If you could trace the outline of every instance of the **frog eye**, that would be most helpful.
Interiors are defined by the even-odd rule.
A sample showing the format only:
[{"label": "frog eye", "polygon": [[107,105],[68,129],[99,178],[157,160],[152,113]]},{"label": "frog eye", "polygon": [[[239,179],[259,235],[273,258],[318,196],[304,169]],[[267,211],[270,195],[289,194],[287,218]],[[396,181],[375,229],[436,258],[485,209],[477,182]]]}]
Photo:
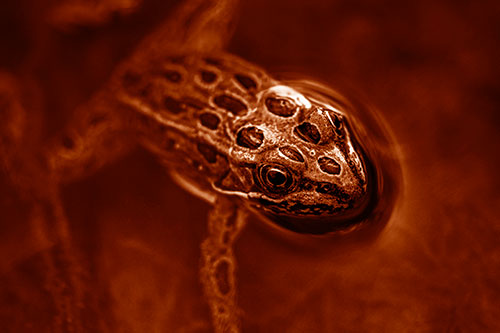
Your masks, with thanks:
[{"label": "frog eye", "polygon": [[297,106],[290,100],[285,98],[273,97],[269,97],[265,99],[265,104],[269,112],[270,112],[276,115],[284,117],[288,117],[293,116],[297,109]]},{"label": "frog eye", "polygon": [[290,190],[294,182],[293,176],[290,171],[284,167],[280,165],[264,165],[259,168],[258,173],[259,182],[263,187],[263,188],[272,193],[282,193],[286,192]]}]

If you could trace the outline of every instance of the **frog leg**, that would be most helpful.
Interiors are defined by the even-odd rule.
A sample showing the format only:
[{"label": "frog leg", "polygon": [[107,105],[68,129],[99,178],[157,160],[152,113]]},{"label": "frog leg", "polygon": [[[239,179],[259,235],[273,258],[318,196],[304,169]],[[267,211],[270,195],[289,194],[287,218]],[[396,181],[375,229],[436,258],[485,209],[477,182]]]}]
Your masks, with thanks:
[{"label": "frog leg", "polygon": [[88,270],[73,240],[71,226],[65,215],[64,209],[59,190],[61,184],[90,175],[101,168],[129,151],[135,144],[134,136],[130,133],[127,120],[120,111],[125,111],[108,98],[108,91],[100,93],[77,109],[74,116],[62,134],[56,136],[44,147],[42,154],[53,188],[53,192],[48,198],[46,208],[46,220],[39,223],[39,230],[54,233],[51,237],[59,244],[60,259],[57,253],[50,260],[55,261],[54,267],[61,267],[58,274],[53,274],[52,280],[57,293],[62,293],[62,298],[59,294],[54,298],[60,298],[61,315],[62,319],[56,322],[63,332],[73,331],[78,332],[84,332],[82,314],[85,304],[90,310],[95,300],[91,290],[86,287],[85,281]]},{"label": "frog leg", "polygon": [[[186,0],[179,5],[165,22],[141,43],[136,54],[139,58],[161,57],[173,51],[179,52],[190,51],[206,52],[219,51],[225,48],[233,34],[237,17],[236,13],[239,0]],[[143,0],[63,0],[49,11],[48,20],[53,25],[64,30],[70,30],[78,26],[95,26],[109,21],[112,16],[117,14],[125,15],[136,10],[141,4]]]},{"label": "frog leg", "polygon": [[66,182],[84,177],[98,170],[107,164],[115,160],[132,149],[135,145],[135,138],[130,117],[124,116],[131,114],[123,106],[113,102],[112,93],[105,90],[77,109],[74,116],[63,132],[51,139],[49,144],[44,147],[44,155],[51,173],[58,183]]},{"label": "frog leg", "polygon": [[64,134],[59,135],[40,150],[40,135],[34,134],[40,126],[41,117],[36,116],[38,110],[32,105],[26,105],[27,101],[34,100],[27,93],[19,79],[12,75],[0,72],[0,168],[10,181],[20,197],[31,204],[31,216],[30,221],[38,244],[43,244],[48,249],[41,252],[46,278],[46,283],[57,311],[53,332],[75,332],[82,331],[81,311],[91,293],[85,289],[84,279],[86,270],[73,240],[70,224],[65,214],[59,191],[59,186],[62,182],[85,176],[101,167],[129,149],[131,143],[121,138],[126,122],[115,110],[117,106],[108,101],[106,92],[98,95],[88,103],[79,108]]},{"label": "frog leg", "polygon": [[159,28],[140,43],[132,57],[125,61],[116,69],[109,82],[106,89],[77,110],[75,119],[68,129],[66,134],[54,139],[52,144],[45,150],[50,168],[59,179],[69,179],[76,178],[100,167],[110,160],[114,159],[131,144],[122,140],[116,140],[117,133],[123,132],[124,128],[134,127],[129,118],[122,114],[128,114],[118,102],[114,102],[113,97],[120,94],[120,84],[123,74],[127,69],[136,67],[140,68],[146,62],[180,52],[203,52],[220,51],[228,42],[234,30],[235,12],[239,0],[187,0],[182,3]]},{"label": "frog leg", "polygon": [[46,280],[45,285],[51,295],[57,313],[54,324],[53,331],[60,332],[76,332],[80,326],[79,312],[82,302],[82,284],[79,272],[82,271],[70,236],[68,224],[58,192],[57,184],[53,182],[45,165],[36,155],[34,150],[39,138],[37,134],[41,119],[37,113],[36,106],[32,105],[31,113],[27,112],[25,101],[32,101],[37,98],[21,87],[20,80],[12,75],[0,72],[0,165],[3,172],[11,182],[21,199],[30,203],[30,213],[29,221],[34,231],[35,238],[32,240],[46,250],[40,252]]},{"label": "frog leg", "polygon": [[201,245],[201,263],[200,276],[206,298],[208,302],[214,326],[215,332],[240,332],[240,311],[237,305],[237,291],[235,278],[236,264],[236,260],[233,250],[233,244],[246,223],[247,212],[239,207],[236,203],[224,197],[218,198],[208,218],[208,235]]},{"label": "frog leg", "polygon": [[200,52],[207,53],[221,51],[226,47],[235,30],[235,24],[237,17],[238,0],[186,0],[177,7],[165,22],[156,29],[140,43],[132,57],[133,61],[148,61],[145,59],[161,59],[169,55],[190,52]]},{"label": "frog leg", "polygon": [[[12,74],[0,71],[0,165],[7,176],[16,188],[20,189],[29,185],[30,187],[38,185],[38,182],[32,183],[28,176],[38,172],[31,155],[38,135],[40,131],[40,126],[41,116],[33,103],[28,106],[34,109],[28,116],[26,109],[26,101],[32,101],[38,98],[31,90],[29,95],[27,89],[23,89],[18,78]],[[24,188],[24,192],[28,192],[29,188]],[[26,163],[27,159],[31,159],[30,163]]]},{"label": "frog leg", "polygon": [[134,11],[142,2],[142,0],[64,0],[49,11],[48,19],[51,24],[63,30],[69,30],[78,26],[94,26],[106,23],[116,14],[122,15],[126,15]]}]

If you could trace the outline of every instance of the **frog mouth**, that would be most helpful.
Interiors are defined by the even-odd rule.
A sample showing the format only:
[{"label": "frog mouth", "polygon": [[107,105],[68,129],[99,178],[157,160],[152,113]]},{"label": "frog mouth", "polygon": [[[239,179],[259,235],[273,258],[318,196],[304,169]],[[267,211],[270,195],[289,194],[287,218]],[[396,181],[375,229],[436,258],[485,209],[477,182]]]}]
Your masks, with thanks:
[{"label": "frog mouth", "polygon": [[309,205],[294,201],[282,200],[277,201],[268,199],[269,198],[261,197],[257,200],[258,206],[262,210],[281,215],[299,216],[321,216],[333,214],[340,211],[343,208],[339,207],[335,207],[331,205],[323,204],[313,204]]},{"label": "frog mouth", "polygon": [[313,216],[320,217],[329,216],[341,213],[343,211],[349,208],[349,206],[344,204],[340,205],[338,204],[334,205],[323,203],[319,203],[306,204],[296,199],[274,199],[263,194],[249,193],[248,197],[258,209],[274,214],[286,216]]},{"label": "frog mouth", "polygon": [[373,211],[377,206],[378,199],[377,192],[377,184],[371,183],[363,197],[351,198],[354,200],[335,200],[330,202],[321,200],[312,200],[304,201],[301,195],[290,193],[284,197],[274,198],[259,192],[252,192],[248,193],[247,198],[250,202],[250,208],[262,216],[272,225],[280,227],[298,233],[303,234],[320,235],[332,233],[339,233],[344,234],[359,229],[369,222],[369,218]]},{"label": "frog mouth", "polygon": [[346,233],[362,227],[371,211],[371,207],[365,207],[361,210],[351,210],[348,208],[319,203],[317,204],[304,204],[299,202],[283,200],[277,201],[260,197],[254,201],[254,210],[259,214],[269,221],[271,225],[278,226],[291,231],[302,234],[321,235],[331,233]]}]

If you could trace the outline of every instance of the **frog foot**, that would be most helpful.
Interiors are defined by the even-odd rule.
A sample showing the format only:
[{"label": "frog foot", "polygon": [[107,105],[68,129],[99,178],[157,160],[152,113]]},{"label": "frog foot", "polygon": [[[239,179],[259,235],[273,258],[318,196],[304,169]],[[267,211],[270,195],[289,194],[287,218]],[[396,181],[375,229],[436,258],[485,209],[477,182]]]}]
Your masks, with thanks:
[{"label": "frog foot", "polygon": [[232,248],[235,240],[245,224],[246,214],[244,210],[239,209],[235,203],[223,198],[219,198],[216,202],[214,207],[210,214],[208,224],[208,236],[201,245],[202,259],[200,272],[200,276],[206,298],[209,305],[215,332],[240,332],[240,317],[241,311],[237,305],[237,291],[235,278],[236,264],[236,259]]}]

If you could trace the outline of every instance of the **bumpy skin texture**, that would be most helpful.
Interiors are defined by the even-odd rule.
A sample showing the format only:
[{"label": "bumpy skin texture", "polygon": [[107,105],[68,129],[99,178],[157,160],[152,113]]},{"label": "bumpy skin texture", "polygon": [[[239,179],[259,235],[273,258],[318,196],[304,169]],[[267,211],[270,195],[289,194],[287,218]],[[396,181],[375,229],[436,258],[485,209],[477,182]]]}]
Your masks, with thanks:
[{"label": "bumpy skin texture", "polygon": [[[245,224],[246,207],[291,230],[306,234],[321,234],[333,231],[352,231],[362,222],[377,186],[369,161],[364,154],[348,122],[349,116],[340,106],[304,93],[274,79],[259,67],[221,51],[230,36],[231,15],[236,1],[209,1],[193,0],[185,2],[165,25],[146,39],[133,56],[118,67],[108,84],[88,102],[77,109],[75,118],[62,135],[55,138],[38,155],[46,175],[42,181],[25,181],[29,191],[38,193],[51,213],[47,215],[54,220],[55,242],[62,243],[65,256],[64,269],[51,268],[52,280],[61,279],[74,296],[63,296],[56,285],[52,292],[53,298],[60,301],[61,332],[70,327],[76,331],[81,330],[79,308],[68,305],[83,303],[83,283],[77,273],[85,270],[79,265],[57,188],[60,183],[85,176],[130,150],[137,143],[153,152],[184,187],[212,203],[214,207],[209,219],[208,236],[202,245],[201,280],[211,311],[216,332],[238,331],[240,326],[235,275],[236,261],[231,247]],[[12,144],[4,144],[1,148],[10,154],[3,161],[8,167],[16,157],[16,133],[11,133]],[[68,284],[58,275],[69,275]],[[49,234],[49,227],[39,227]]]},{"label": "bumpy skin texture", "polygon": [[308,96],[273,79],[261,69],[237,57],[220,52],[208,54],[199,53],[179,54],[130,62],[117,71],[107,87],[80,109],[73,125],[46,150],[50,170],[62,181],[80,177],[91,172],[139,143],[154,153],[185,187],[213,203],[215,207],[210,219],[209,238],[203,243],[201,277],[217,331],[238,330],[239,324],[234,275],[236,263],[232,250],[233,241],[244,226],[244,222],[231,222],[244,205],[284,227],[301,233],[318,234],[341,230],[350,231],[361,222],[374,187],[367,161],[352,134],[345,115],[338,107]]},{"label": "bumpy skin texture", "polygon": [[135,112],[128,121],[140,135],[144,144],[153,151],[181,176],[188,178],[203,191],[242,198],[254,209],[275,215],[308,218],[353,216],[366,200],[368,177],[363,156],[357,150],[346,122],[347,115],[333,106],[305,96],[273,79],[259,68],[233,56],[221,53],[214,55],[178,55],[138,68],[124,71],[118,84],[118,101]]},{"label": "bumpy skin texture", "polygon": [[[175,55],[124,69],[117,74],[110,87],[92,107],[93,116],[87,115],[80,130],[62,138],[58,152],[50,158],[53,166],[62,175],[77,171],[66,159],[76,156],[80,158],[88,151],[96,149],[97,154],[89,154],[88,168],[99,166],[105,159],[120,153],[120,140],[107,140],[108,136],[131,138],[126,133],[134,133],[134,138],[158,156],[167,167],[205,193],[240,198],[252,208],[266,214],[303,219],[301,232],[307,233],[307,218],[331,218],[331,226],[309,232],[322,233],[336,229],[335,222],[350,219],[366,206],[369,178],[364,157],[350,132],[347,122],[348,116],[334,106],[305,96],[273,79],[259,68],[231,55],[219,53],[215,54]],[[64,170],[68,163],[69,171]]]}]

